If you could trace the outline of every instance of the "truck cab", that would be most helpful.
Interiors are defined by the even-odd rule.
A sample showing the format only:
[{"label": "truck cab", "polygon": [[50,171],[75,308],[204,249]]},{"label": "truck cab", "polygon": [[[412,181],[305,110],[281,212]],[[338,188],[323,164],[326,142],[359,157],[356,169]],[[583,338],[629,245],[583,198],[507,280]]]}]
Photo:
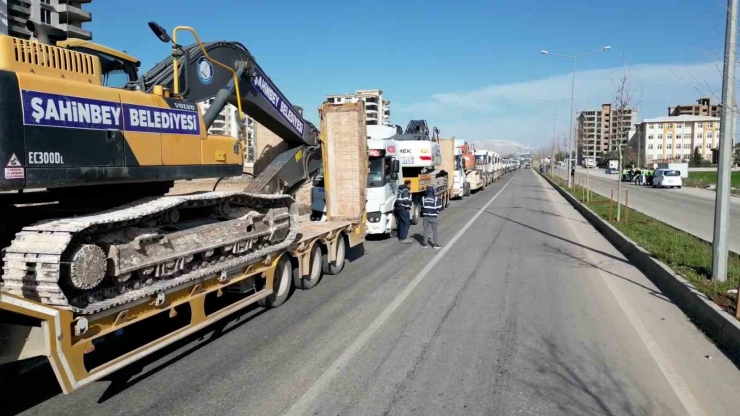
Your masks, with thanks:
[{"label": "truck cab", "polygon": [[401,167],[398,159],[397,146],[395,140],[381,139],[367,139],[368,149],[368,174],[366,192],[367,234],[382,234],[389,235],[394,228],[395,222],[393,213],[399,185],[399,173],[401,173]]},{"label": "truck cab", "polygon": [[462,198],[470,193],[469,185],[466,178],[465,167],[462,151],[458,146],[455,150],[452,195],[453,198]]}]

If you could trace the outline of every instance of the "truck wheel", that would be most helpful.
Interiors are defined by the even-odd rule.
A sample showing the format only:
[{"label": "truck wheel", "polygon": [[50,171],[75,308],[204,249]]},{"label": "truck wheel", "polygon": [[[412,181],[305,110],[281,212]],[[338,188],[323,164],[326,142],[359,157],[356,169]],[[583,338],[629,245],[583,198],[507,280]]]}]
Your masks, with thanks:
[{"label": "truck wheel", "polygon": [[412,205],[412,215],[410,220],[410,224],[412,225],[416,225],[419,223],[419,219],[421,215],[421,208],[419,203],[417,202]]},{"label": "truck wheel", "polygon": [[294,269],[294,283],[295,287],[305,290],[308,290],[316,286],[319,282],[322,275],[322,253],[318,244],[314,244],[310,253],[309,270],[309,274],[305,276],[299,275],[300,271],[298,267]]},{"label": "truck wheel", "polygon": [[276,308],[282,305],[286,301],[289,296],[292,282],[292,264],[287,254],[284,254],[279,260],[274,272],[273,293],[265,298],[259,300],[258,304],[263,307],[272,308]]},{"label": "truck wheel", "polygon": [[345,264],[346,242],[343,234],[338,241],[336,252],[336,259],[333,263],[328,261],[328,254],[322,254],[322,270],[324,274],[333,275],[339,274],[342,271]]}]

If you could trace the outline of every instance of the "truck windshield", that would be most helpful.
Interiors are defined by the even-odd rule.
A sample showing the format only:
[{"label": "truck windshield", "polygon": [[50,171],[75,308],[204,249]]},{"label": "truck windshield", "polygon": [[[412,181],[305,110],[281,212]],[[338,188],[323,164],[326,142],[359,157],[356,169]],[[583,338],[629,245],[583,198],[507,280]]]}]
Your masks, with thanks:
[{"label": "truck windshield", "polygon": [[454,169],[456,170],[460,170],[464,168],[463,164],[463,160],[461,155],[457,155],[455,156]]},{"label": "truck windshield", "polygon": [[476,162],[480,164],[486,164],[487,162],[487,156],[483,155],[484,156],[476,156]]},{"label": "truck windshield", "polygon": [[385,174],[386,176],[384,158],[379,157],[377,158],[370,158],[369,163],[369,168],[367,182],[367,187],[379,187],[384,186],[385,182]]}]

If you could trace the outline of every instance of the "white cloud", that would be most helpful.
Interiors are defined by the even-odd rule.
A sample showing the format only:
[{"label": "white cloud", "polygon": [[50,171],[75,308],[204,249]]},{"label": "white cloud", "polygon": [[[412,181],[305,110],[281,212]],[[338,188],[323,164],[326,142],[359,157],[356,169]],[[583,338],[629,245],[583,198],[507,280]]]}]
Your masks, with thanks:
[{"label": "white cloud", "polygon": [[[568,133],[570,104],[571,74],[567,73],[546,78],[517,83],[486,86],[474,91],[440,92],[431,94],[429,101],[401,105],[394,110],[395,115],[406,119],[423,118],[441,129],[443,137],[453,136],[470,141],[517,142],[526,146],[537,147],[552,141],[553,112],[557,110],[556,133],[562,135]],[[633,88],[641,98],[639,109],[639,119],[667,115],[667,107],[694,102],[700,97],[708,96],[718,103],[721,90],[721,63],[709,62],[697,64],[647,64],[627,67]],[[601,104],[613,102],[615,87],[626,68],[612,68],[577,72],[575,88],[575,110],[599,108]],[[567,100],[559,104],[550,104],[538,101],[539,97],[551,100]]]}]

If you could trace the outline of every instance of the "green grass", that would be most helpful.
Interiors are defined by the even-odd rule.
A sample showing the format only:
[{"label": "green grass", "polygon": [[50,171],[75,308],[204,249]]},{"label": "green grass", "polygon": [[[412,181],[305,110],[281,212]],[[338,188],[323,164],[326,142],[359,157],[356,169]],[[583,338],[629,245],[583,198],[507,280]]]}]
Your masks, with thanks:
[{"label": "green grass", "polygon": [[[711,269],[712,249],[711,244],[692,235],[631,209],[627,211],[623,205],[621,222],[616,222],[616,203],[592,192],[591,202],[585,203],[589,208],[691,283],[701,292],[735,317],[736,300],[727,296],[727,291],[738,287],[740,280],[740,256],[730,252],[727,281],[720,283],[711,282]],[[582,202],[583,189],[577,184],[575,188],[565,189]]]},{"label": "green grass", "polygon": [[[684,185],[688,186],[699,187],[703,187],[709,184],[717,184],[717,171],[710,171],[708,172],[689,172],[689,177],[684,181]],[[732,171],[731,174],[731,187],[740,188],[740,171]]]}]

